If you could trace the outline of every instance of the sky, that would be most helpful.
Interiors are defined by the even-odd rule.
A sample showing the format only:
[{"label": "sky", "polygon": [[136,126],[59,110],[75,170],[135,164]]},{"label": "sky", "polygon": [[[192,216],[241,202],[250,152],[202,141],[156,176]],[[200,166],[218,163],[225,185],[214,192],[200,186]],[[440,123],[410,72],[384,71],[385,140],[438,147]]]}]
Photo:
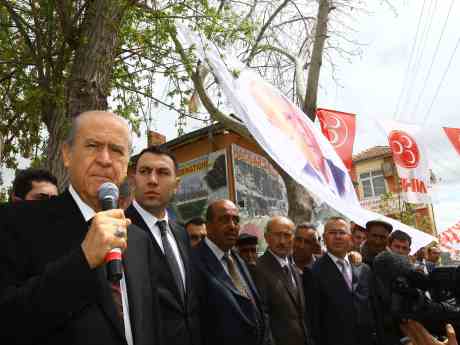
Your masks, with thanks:
[{"label": "sky", "polygon": [[[460,100],[457,83],[460,75],[460,34],[456,20],[460,15],[460,0],[388,0],[393,8],[384,1],[376,0],[364,0],[369,13],[353,13],[348,22],[355,31],[346,35],[360,44],[362,54],[351,58],[349,62],[335,55],[335,78],[339,80],[339,85],[333,80],[329,66],[325,63],[321,72],[318,107],[354,113],[357,117],[357,128],[354,149],[355,154],[375,145],[387,145],[386,136],[376,124],[377,119],[389,119],[418,124],[434,132],[443,126],[460,128]],[[460,200],[460,178],[456,176],[460,168],[460,157],[454,155],[448,142],[431,140],[429,150],[431,168],[441,181],[432,190],[433,203],[438,231],[442,231],[460,220],[459,204]],[[162,133],[170,140],[178,136],[175,126],[176,114],[160,108],[151,128]],[[143,136],[134,140],[134,153],[139,152],[146,144],[147,139]],[[194,120],[187,126],[187,131],[198,129],[202,124]],[[155,92],[158,97],[164,96],[164,91],[160,88]],[[9,182],[10,174],[5,174],[5,182]],[[450,8],[450,15],[443,29]]]},{"label": "sky", "polygon": [[[431,139],[427,154],[431,157],[430,166],[440,182],[433,186],[432,197],[436,224],[439,232],[460,221],[459,205],[460,201],[460,178],[456,175],[460,168],[460,157],[456,156],[448,141],[436,141],[436,132],[443,126],[460,128],[460,99],[458,95],[457,78],[460,74],[460,47],[456,50],[460,40],[456,19],[460,17],[460,0],[403,0],[395,1],[365,0],[367,13],[354,13],[347,22],[355,31],[346,35],[359,44],[362,54],[351,58],[349,62],[333,54],[336,67],[332,78],[331,69],[327,63],[323,64],[317,106],[353,113],[357,115],[357,125],[354,154],[376,145],[387,145],[387,138],[375,120],[385,119],[417,124],[424,128]],[[165,134],[168,140],[177,136],[172,113],[162,110],[153,129]],[[200,127],[200,123],[193,120],[186,130],[193,130]],[[136,140],[136,150],[140,150],[145,144],[145,139]]]},{"label": "sky", "polygon": [[[438,231],[442,231],[460,220],[459,206],[460,202],[460,179],[457,173],[460,169],[460,157],[455,155],[448,141],[435,140],[435,134],[441,126],[460,127],[460,97],[458,97],[458,77],[460,73],[460,34],[456,20],[460,17],[460,1],[440,0],[391,1],[396,9],[396,13],[379,1],[367,0],[371,15],[363,15],[353,21],[353,25],[356,30],[355,39],[364,44],[362,56],[353,58],[351,63],[341,63],[336,73],[340,83],[340,87],[330,79],[330,70],[326,67],[321,76],[321,87],[317,106],[354,113],[357,117],[357,129],[354,154],[375,145],[387,145],[386,136],[374,121],[380,119],[391,119],[421,125],[431,139],[428,153],[432,170],[441,181],[433,188],[432,197]],[[443,29],[451,4],[453,4],[442,36]]]}]

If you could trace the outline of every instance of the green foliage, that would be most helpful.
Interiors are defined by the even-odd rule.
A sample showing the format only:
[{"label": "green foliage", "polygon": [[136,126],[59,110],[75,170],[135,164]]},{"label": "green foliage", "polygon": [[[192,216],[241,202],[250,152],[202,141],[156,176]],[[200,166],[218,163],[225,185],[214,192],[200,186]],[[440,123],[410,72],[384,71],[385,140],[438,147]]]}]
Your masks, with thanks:
[{"label": "green foliage", "polygon": [[[82,25],[88,25],[86,18],[95,2],[87,0],[60,2],[49,0],[34,2],[16,0],[0,2],[0,133],[4,139],[3,162],[9,167],[15,167],[17,156],[45,158],[47,137],[51,129],[54,135],[65,136],[69,88],[73,62],[79,48],[89,42],[89,38],[82,35]],[[117,57],[112,67],[110,104],[114,110],[129,120],[134,131],[139,134],[140,124],[145,116],[150,117],[152,109],[144,109],[148,99],[157,103],[154,92],[166,83],[169,88],[166,99],[161,100],[182,115],[178,125],[181,132],[186,125],[189,113],[187,105],[194,89],[188,71],[197,63],[191,51],[186,52],[189,61],[183,61],[175,51],[171,36],[176,21],[185,23],[223,47],[235,43],[245,47],[252,38],[255,30],[250,18],[242,19],[241,14],[228,4],[221,6],[221,1],[186,0],[182,1],[172,1],[161,10],[150,9],[120,0],[112,5],[126,4],[127,8],[119,25],[119,45]]]}]

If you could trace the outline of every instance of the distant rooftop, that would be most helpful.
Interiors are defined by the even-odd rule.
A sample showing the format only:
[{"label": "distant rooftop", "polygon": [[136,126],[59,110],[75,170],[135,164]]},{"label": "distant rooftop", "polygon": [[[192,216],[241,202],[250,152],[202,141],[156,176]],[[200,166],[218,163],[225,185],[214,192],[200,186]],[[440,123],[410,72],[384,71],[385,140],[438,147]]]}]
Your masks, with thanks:
[{"label": "distant rooftop", "polygon": [[353,155],[353,162],[357,162],[371,159],[379,157],[382,157],[391,156],[391,151],[390,147],[386,146],[374,146],[359,153],[355,155]]}]

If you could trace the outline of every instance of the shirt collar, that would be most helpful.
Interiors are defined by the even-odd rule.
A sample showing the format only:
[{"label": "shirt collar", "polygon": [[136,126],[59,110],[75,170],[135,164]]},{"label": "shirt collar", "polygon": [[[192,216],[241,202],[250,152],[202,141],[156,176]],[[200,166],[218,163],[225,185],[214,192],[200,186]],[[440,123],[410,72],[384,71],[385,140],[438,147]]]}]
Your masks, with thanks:
[{"label": "shirt collar", "polygon": [[217,258],[220,262],[226,254],[230,254],[230,250],[226,253],[219,248],[214,242],[207,237],[206,236],[204,240],[213,253]]},{"label": "shirt collar", "polygon": [[268,250],[275,258],[278,261],[282,268],[289,265],[289,261],[287,257],[283,258],[282,258],[278,256],[272,251],[269,248]]},{"label": "shirt collar", "polygon": [[348,267],[350,264],[350,263],[348,259],[348,256],[346,256],[342,259],[342,258],[337,257],[328,251],[327,253],[329,256],[333,261],[333,262],[337,264],[338,261],[341,260],[343,260],[346,264]]},{"label": "shirt collar", "polygon": [[[139,213],[142,217],[150,229],[153,229],[156,225],[157,221],[161,219],[156,218],[153,214],[146,210],[134,199],[132,203],[134,207]],[[165,217],[161,220],[165,220],[169,225],[169,219],[168,214],[166,209],[165,211]]]},{"label": "shirt collar", "polygon": [[76,203],[80,211],[86,222],[93,218],[96,212],[88,205],[81,199],[78,193],[73,187],[70,183],[69,187],[69,191],[72,197]]}]

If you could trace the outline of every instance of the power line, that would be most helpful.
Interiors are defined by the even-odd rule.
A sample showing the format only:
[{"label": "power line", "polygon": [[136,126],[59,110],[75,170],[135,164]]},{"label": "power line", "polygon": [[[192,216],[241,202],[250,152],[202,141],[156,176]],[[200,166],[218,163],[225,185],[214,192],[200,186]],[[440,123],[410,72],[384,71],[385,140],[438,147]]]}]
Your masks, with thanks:
[{"label": "power line", "polygon": [[426,2],[426,0],[424,0],[420,13],[415,36],[414,37],[410,55],[407,64],[404,75],[405,75],[403,85],[401,89],[397,104],[394,112],[393,117],[397,121],[399,106],[401,102],[406,86],[409,73],[410,62],[411,62],[414,52],[420,27],[421,20],[423,16],[424,11]]},{"label": "power line", "polygon": [[457,41],[454,49],[451,56],[448,64],[439,83],[432,101],[424,118],[422,123],[425,123],[429,117],[429,115],[433,106],[438,95],[442,85],[449,70],[459,45],[460,45],[460,36]]},{"label": "power line", "polygon": [[421,99],[425,90],[430,76],[431,76],[431,72],[438,53],[439,51],[439,47],[443,37],[450,15],[455,0],[452,0],[445,20],[442,29],[440,36],[437,42],[436,46],[431,62],[429,69],[423,84],[423,87],[420,93],[416,104],[411,117],[415,117],[416,113],[417,110],[420,104]]},{"label": "power line", "polygon": [[424,54],[422,53],[425,51],[426,45],[433,20],[435,13],[437,0],[432,0],[429,8],[427,12],[427,21],[422,33],[420,43],[415,57],[414,68],[412,69],[412,73],[410,73],[411,81],[408,85],[407,92],[407,97],[403,106],[402,111],[406,108],[409,113],[409,106],[411,98],[412,92],[415,88],[416,81]]}]

